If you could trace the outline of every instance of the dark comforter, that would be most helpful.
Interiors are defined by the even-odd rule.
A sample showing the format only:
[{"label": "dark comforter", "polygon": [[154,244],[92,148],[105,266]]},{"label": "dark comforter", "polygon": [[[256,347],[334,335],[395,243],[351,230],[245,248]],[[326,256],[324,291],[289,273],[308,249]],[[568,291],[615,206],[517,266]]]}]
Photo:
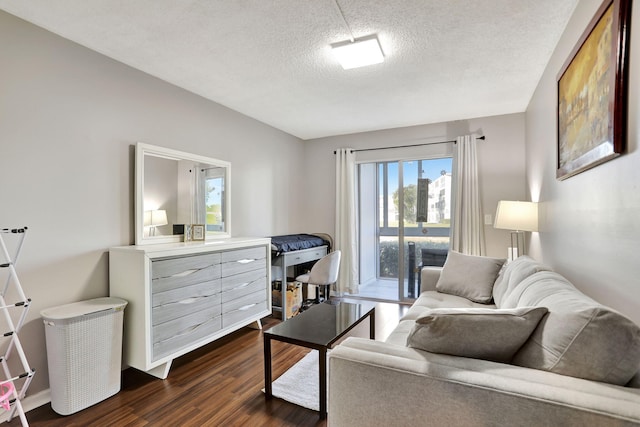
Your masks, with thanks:
[{"label": "dark comforter", "polygon": [[286,252],[312,248],[312,247],[327,245],[330,243],[318,236],[307,234],[293,234],[291,235],[271,236],[271,242],[272,250],[276,252],[276,255]]}]

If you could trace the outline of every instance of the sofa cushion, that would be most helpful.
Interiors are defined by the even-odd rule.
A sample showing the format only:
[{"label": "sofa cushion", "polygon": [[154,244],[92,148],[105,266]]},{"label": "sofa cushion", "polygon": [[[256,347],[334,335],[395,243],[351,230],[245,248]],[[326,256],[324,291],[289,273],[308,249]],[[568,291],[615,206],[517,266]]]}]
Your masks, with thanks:
[{"label": "sofa cushion", "polygon": [[482,304],[473,302],[466,298],[454,295],[433,291],[428,291],[421,293],[420,297],[413,303],[411,307],[402,318],[402,320],[414,320],[427,312],[431,309],[438,308],[497,308],[492,304]]},{"label": "sofa cushion", "polygon": [[493,300],[492,291],[494,283],[506,259],[500,259],[462,254],[455,251],[450,251],[436,286],[436,290],[440,292],[464,297],[472,301],[479,303],[489,303]]},{"label": "sofa cushion", "polygon": [[537,262],[533,259],[525,255],[523,255],[508,264],[503,268],[495,282],[493,289],[493,297],[495,305],[501,308],[503,302],[513,289],[526,278],[531,275],[540,271],[550,271],[551,269]]},{"label": "sofa cushion", "polygon": [[548,308],[549,312],[540,322],[530,338],[514,356],[512,363],[521,366],[549,371],[560,374],[620,385],[625,385],[637,372],[640,361],[640,328],[627,318],[614,310],[598,303],[580,292],[562,276],[554,272],[543,271],[531,275],[513,289],[503,304],[504,308],[524,306],[543,306]]},{"label": "sofa cushion", "polygon": [[433,309],[416,319],[414,325],[407,338],[407,346],[433,352],[488,360],[505,363],[510,361],[513,356],[533,332],[541,318],[547,313],[547,309],[543,307],[522,307],[513,309],[464,308],[452,309]]},{"label": "sofa cushion", "polygon": [[412,320],[401,320],[397,326],[393,330],[385,340],[386,343],[391,344],[402,346],[407,346],[407,338],[413,327],[416,321]]}]

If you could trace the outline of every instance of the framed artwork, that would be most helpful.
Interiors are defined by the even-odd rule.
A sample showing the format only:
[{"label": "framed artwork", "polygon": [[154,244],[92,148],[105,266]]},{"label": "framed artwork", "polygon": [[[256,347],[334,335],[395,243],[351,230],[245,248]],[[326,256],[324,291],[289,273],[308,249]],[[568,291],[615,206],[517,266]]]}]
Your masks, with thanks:
[{"label": "framed artwork", "polygon": [[621,155],[625,147],[627,120],[628,57],[632,0],[606,0],[601,6],[559,73],[557,81],[558,100],[557,109],[557,165],[556,178],[562,180]]},{"label": "framed artwork", "polygon": [[205,226],[201,224],[194,224],[191,226],[192,232],[192,240],[195,241],[204,241],[205,239]]},{"label": "framed artwork", "polygon": [[184,227],[184,241],[187,242],[191,241],[192,239],[192,226],[189,224],[185,224]]}]

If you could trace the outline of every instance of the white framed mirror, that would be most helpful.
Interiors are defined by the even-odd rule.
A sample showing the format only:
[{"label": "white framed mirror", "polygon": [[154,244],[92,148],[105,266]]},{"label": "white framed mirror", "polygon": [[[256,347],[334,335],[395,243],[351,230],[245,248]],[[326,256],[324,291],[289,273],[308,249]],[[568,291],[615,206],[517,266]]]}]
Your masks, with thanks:
[{"label": "white framed mirror", "polygon": [[191,236],[198,240],[206,240],[231,237],[230,196],[230,186],[231,164],[225,161],[138,142],[135,149],[135,245],[188,241],[189,237],[185,238],[185,230],[196,224],[204,227],[191,227],[196,232]]}]

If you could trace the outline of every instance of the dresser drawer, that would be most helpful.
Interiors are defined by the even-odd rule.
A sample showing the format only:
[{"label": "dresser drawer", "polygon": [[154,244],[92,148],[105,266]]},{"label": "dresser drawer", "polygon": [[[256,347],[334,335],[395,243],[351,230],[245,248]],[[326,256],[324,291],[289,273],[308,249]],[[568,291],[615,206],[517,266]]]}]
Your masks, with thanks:
[{"label": "dresser drawer", "polygon": [[245,286],[249,283],[261,279],[265,280],[265,288],[266,286],[266,279],[267,271],[264,269],[257,269],[236,274],[228,276],[222,278],[222,292],[227,292],[240,287]]},{"label": "dresser drawer", "polygon": [[312,248],[288,253],[284,253],[285,261],[287,265],[296,265],[311,261],[317,260],[321,258],[327,254],[327,247],[319,247],[317,248]]},{"label": "dresser drawer", "polygon": [[221,257],[220,253],[208,253],[204,254],[191,256],[160,259],[152,261],[152,267],[151,278],[154,279],[172,277],[183,273],[190,270],[199,270],[212,265],[220,264]]},{"label": "dresser drawer", "polygon": [[215,280],[177,288],[163,292],[154,293],[152,299],[152,323],[154,326],[178,318],[214,305],[219,305],[221,301],[221,282],[219,278]]},{"label": "dresser drawer", "polygon": [[266,270],[266,247],[259,247],[247,249],[231,251],[222,253],[221,276],[226,277],[254,270]]},{"label": "dresser drawer", "polygon": [[222,293],[222,303],[225,304],[237,299],[254,293],[261,292],[265,295],[267,294],[266,278],[263,274],[262,277],[256,279],[239,285],[235,288],[229,290]]},{"label": "dresser drawer", "polygon": [[222,328],[222,322],[220,314],[220,304],[214,307],[196,312],[189,315],[153,327],[153,353],[152,360],[156,360],[164,356],[174,353],[187,346],[199,341],[216,332]]},{"label": "dresser drawer", "polygon": [[224,301],[222,304],[222,310],[223,316],[230,312],[234,311],[243,307],[264,301],[266,301],[267,297],[265,290],[261,289],[262,290],[228,301]]},{"label": "dresser drawer", "polygon": [[[210,265],[200,269],[190,269],[184,270],[171,276],[157,278],[152,280],[151,285],[152,292],[153,294],[162,292],[199,283],[215,280],[220,278],[220,264]],[[154,267],[152,264],[152,271]]]},{"label": "dresser drawer", "polygon": [[266,258],[266,246],[260,246],[258,247],[253,247],[226,251],[221,253],[221,262],[224,263],[236,261],[246,259],[262,259]]},{"label": "dresser drawer", "polygon": [[266,298],[266,294],[264,290],[239,298],[228,303],[223,303],[223,310],[224,312],[222,316],[223,328],[229,327],[240,322],[246,322],[246,319],[268,309]]}]

